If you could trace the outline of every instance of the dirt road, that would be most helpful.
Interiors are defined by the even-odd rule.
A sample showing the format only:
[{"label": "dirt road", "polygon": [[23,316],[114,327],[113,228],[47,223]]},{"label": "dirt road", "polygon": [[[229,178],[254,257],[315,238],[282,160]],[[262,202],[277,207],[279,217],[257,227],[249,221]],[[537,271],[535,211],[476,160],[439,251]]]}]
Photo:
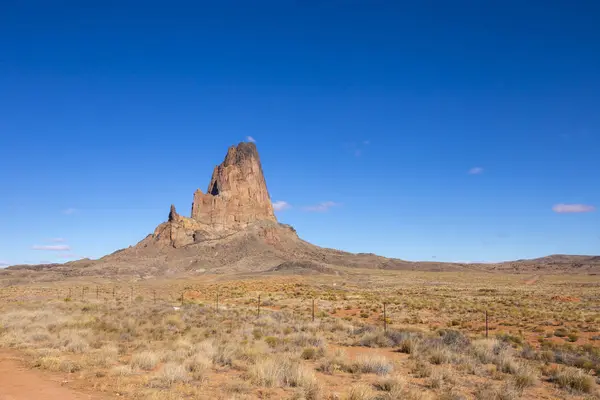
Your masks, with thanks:
[{"label": "dirt road", "polygon": [[27,369],[20,360],[14,353],[8,352],[0,351],[0,400],[97,400],[106,399],[106,397],[84,394],[73,390],[63,385],[59,377],[44,373],[40,371]]}]

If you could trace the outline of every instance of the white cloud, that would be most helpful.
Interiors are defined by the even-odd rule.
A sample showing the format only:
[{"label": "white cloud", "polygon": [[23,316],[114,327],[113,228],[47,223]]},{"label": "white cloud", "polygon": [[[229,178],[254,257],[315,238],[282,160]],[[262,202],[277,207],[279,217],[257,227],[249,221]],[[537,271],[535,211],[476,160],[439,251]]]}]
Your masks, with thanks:
[{"label": "white cloud", "polygon": [[57,243],[62,243],[66,242],[66,239],[62,238],[54,238],[50,239],[50,242]]},{"label": "white cloud", "polygon": [[7,261],[0,260],[0,268],[2,268],[6,267],[10,265]]},{"label": "white cloud", "polygon": [[327,202],[322,202],[316,205],[303,207],[303,210],[311,212],[324,212],[328,211],[328,210],[333,207],[338,206],[341,204],[331,201],[325,201]]},{"label": "white cloud", "polygon": [[484,169],[481,167],[472,167],[468,172],[468,174],[474,175],[478,175],[483,173]]},{"label": "white cloud", "polygon": [[74,214],[78,212],[78,210],[74,208],[68,208],[62,211],[62,213],[66,215],[70,215]]},{"label": "white cloud", "polygon": [[70,251],[71,249],[69,245],[36,245],[32,246],[33,251],[34,250],[49,251]]},{"label": "white cloud", "polygon": [[557,204],[553,206],[552,210],[557,213],[580,213],[591,212],[595,211],[595,207],[591,205],[579,204]]},{"label": "white cloud", "polygon": [[251,136],[247,136],[246,138],[248,142],[254,143],[257,141]]},{"label": "white cloud", "polygon": [[274,211],[280,211],[285,210],[291,208],[291,205],[285,201],[276,201],[272,203]]}]

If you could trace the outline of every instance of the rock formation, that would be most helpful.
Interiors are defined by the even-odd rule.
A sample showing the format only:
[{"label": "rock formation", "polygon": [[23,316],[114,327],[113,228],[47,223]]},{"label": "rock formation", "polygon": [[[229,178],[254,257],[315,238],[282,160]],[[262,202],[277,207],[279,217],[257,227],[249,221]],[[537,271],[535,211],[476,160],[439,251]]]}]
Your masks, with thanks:
[{"label": "rock formation", "polygon": [[255,221],[264,220],[276,221],[258,153],[254,143],[240,143],[237,147],[233,146],[229,148],[223,163],[215,167],[206,195],[199,189],[195,192],[192,207],[191,218],[209,227],[216,232],[224,232],[239,231]]},{"label": "rock formation", "polygon": [[191,214],[191,218],[184,217],[178,214],[175,207],[171,205],[168,221],[158,226],[152,236],[160,244],[178,248],[189,244],[222,237],[238,232],[259,221],[277,222],[267,188],[258,152],[254,143],[243,143],[230,147],[223,163],[215,167],[206,194],[199,189],[194,194]]}]

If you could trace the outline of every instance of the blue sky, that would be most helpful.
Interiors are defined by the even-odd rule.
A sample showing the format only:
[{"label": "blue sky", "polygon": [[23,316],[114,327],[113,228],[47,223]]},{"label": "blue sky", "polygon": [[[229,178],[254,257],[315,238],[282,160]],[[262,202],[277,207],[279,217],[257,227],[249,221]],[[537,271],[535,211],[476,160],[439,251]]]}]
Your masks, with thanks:
[{"label": "blue sky", "polygon": [[0,264],[64,261],[79,257],[97,257],[136,243],[167,218],[170,203],[188,216],[194,189],[207,187],[213,167],[222,161],[228,146],[253,137],[259,148],[272,200],[290,205],[277,213],[281,222],[292,224],[303,238],[316,244],[357,252],[370,252],[411,260],[490,261],[535,257],[555,253],[600,254],[600,114],[600,6],[595,2],[506,1],[502,2],[456,1],[401,2],[389,1],[276,1],[169,2],[160,7],[154,2],[2,2],[0,10]]}]

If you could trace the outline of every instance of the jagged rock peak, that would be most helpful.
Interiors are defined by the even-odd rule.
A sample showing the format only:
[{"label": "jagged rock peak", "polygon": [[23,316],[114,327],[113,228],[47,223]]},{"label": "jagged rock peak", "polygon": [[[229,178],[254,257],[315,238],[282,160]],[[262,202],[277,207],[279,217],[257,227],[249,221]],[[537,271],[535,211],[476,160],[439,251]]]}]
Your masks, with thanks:
[{"label": "jagged rock peak", "polygon": [[260,166],[260,160],[257,148],[255,144],[251,142],[242,142],[235,146],[230,146],[227,153],[224,161],[221,165],[226,166],[237,164],[241,164],[249,159],[253,158],[257,160]]},{"label": "jagged rock peak", "polygon": [[254,143],[243,142],[229,148],[224,160],[221,164],[215,167],[206,194],[199,189],[194,194],[191,218],[217,231],[237,231],[256,221],[267,220],[276,221],[257,149]]},{"label": "jagged rock peak", "polygon": [[176,210],[175,206],[172,204],[170,208],[170,210],[168,220],[170,222],[177,220],[180,217]]}]

